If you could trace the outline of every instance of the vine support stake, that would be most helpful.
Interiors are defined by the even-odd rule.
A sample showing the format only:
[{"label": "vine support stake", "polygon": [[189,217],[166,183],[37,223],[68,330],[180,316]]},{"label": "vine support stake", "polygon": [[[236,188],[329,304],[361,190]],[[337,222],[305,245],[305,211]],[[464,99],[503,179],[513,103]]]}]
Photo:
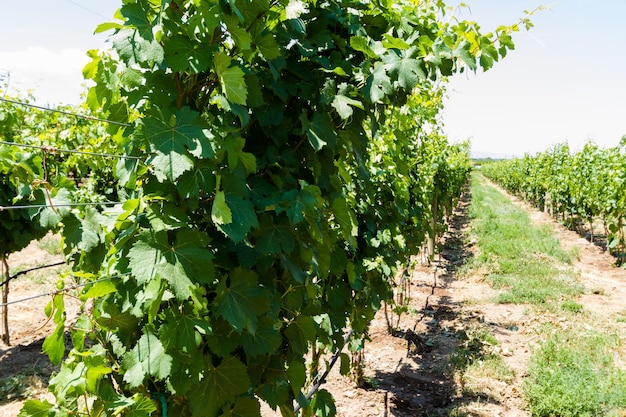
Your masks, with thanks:
[{"label": "vine support stake", "polygon": [[3,254],[2,259],[2,268],[4,272],[5,283],[2,287],[2,305],[0,308],[0,336],[2,341],[5,345],[10,346],[10,338],[8,322],[8,306],[9,282],[10,278],[9,273],[9,266],[7,260],[7,256]]}]

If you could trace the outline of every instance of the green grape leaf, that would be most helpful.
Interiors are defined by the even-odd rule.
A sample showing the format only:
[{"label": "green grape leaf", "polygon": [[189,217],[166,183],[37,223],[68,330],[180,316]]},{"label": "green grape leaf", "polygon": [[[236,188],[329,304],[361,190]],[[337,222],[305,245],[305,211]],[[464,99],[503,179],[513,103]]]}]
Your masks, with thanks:
[{"label": "green grape leaf", "polygon": [[29,400],[25,402],[18,415],[18,417],[48,417],[50,412],[54,406],[46,400],[41,401],[39,400]]},{"label": "green grape leaf", "polygon": [[88,252],[96,247],[100,244],[100,235],[102,231],[101,224],[101,217],[95,209],[91,208],[85,208],[85,219],[78,219],[75,214],[71,214],[63,219],[63,228],[64,242],[68,245],[75,247],[79,250]]},{"label": "green grape leaf", "polygon": [[211,218],[213,222],[217,225],[225,225],[229,224],[233,222],[232,212],[227,203],[224,191],[216,191],[215,199],[214,199],[211,212]]},{"label": "green grape leaf", "polygon": [[152,28],[153,26],[147,15],[147,10],[144,8],[145,2],[137,2],[139,3],[125,4],[123,5],[120,10],[121,15],[126,18],[126,24],[134,27],[138,29],[140,35],[147,40],[152,40],[153,38]]},{"label": "green grape leaf", "polygon": [[58,365],[62,360],[65,353],[65,334],[63,326],[59,326],[48,336],[47,336],[42,346],[42,350],[47,354],[50,360],[53,364]]},{"label": "green grape leaf", "polygon": [[175,35],[164,44],[165,56],[167,64],[175,71],[181,72],[190,70],[195,73],[199,73],[207,70],[211,63],[212,52],[210,48],[185,36],[179,35]]},{"label": "green grape leaf", "polygon": [[289,379],[293,394],[297,396],[301,391],[305,383],[306,379],[306,366],[300,361],[296,360],[290,364],[286,372],[289,378]]},{"label": "green grape leaf", "polygon": [[196,164],[192,170],[185,173],[178,179],[177,188],[182,197],[188,199],[199,196],[204,190],[211,190],[215,188],[215,176],[213,173],[213,167],[209,164],[204,164],[201,162]]},{"label": "green grape leaf", "polygon": [[246,105],[248,92],[247,89],[243,70],[237,66],[231,66],[232,59],[228,56],[222,53],[217,53],[214,57],[214,61],[215,69],[218,75],[222,88],[227,99],[234,104]]},{"label": "green grape leaf", "polygon": [[123,29],[110,38],[114,48],[122,59],[127,62],[129,66],[146,64],[147,65],[157,64],[159,65],[163,63],[164,57],[163,47],[155,40],[148,40],[141,36],[139,30]]},{"label": "green grape leaf", "polygon": [[208,125],[201,120],[198,113],[184,106],[172,114],[158,111],[154,112],[144,119],[143,134],[148,141],[151,149],[155,154],[150,162],[154,165],[157,175],[162,182],[165,178],[171,181],[177,180],[184,172],[193,168],[194,162],[190,155],[190,151],[197,152],[205,157],[210,158],[215,156],[212,145],[213,136],[208,132]]},{"label": "green grape leaf", "polygon": [[362,36],[350,36],[350,46],[355,50],[362,52],[365,56],[369,58],[378,59],[378,56],[370,46],[369,47],[368,39]]},{"label": "green grape leaf", "polygon": [[231,171],[235,170],[240,161],[248,173],[254,173],[256,170],[256,160],[253,154],[243,151],[245,144],[245,139],[241,137],[228,137],[224,142],[224,148],[227,152],[228,156],[228,163]]},{"label": "green grape leaf", "polygon": [[336,416],[336,409],[335,402],[332,396],[328,391],[324,389],[320,389],[314,396],[311,403],[311,407],[317,417],[332,417]]},{"label": "green grape leaf", "polygon": [[342,197],[338,197],[333,200],[332,207],[333,213],[341,229],[343,237],[352,245],[356,245],[355,237],[358,236],[358,227],[356,217],[353,211],[348,206],[346,200]]},{"label": "green grape leaf", "polygon": [[279,253],[281,250],[286,253],[291,253],[295,247],[295,243],[293,230],[288,226],[288,222],[285,218],[285,223],[273,224],[269,223],[269,219],[264,218],[260,225],[260,229],[254,234],[258,234],[255,247],[262,255],[271,255]]},{"label": "green grape leaf", "polygon": [[316,325],[312,317],[306,316],[298,316],[295,320],[290,323],[285,332],[288,339],[290,348],[298,355],[306,353],[309,342],[314,341],[317,334]]},{"label": "green grape leaf", "polygon": [[214,415],[215,412],[226,403],[235,401],[236,397],[246,392],[250,384],[250,379],[247,373],[246,368],[239,360],[234,357],[230,357],[225,359],[216,367],[211,367],[206,371],[203,379],[189,401],[193,415],[196,416],[207,416]]},{"label": "green grape leaf", "polygon": [[261,417],[260,404],[258,400],[254,397],[241,397],[243,398],[238,398],[236,402],[230,407],[225,410],[221,417]]},{"label": "green grape leaf", "polygon": [[208,283],[213,279],[213,253],[205,247],[207,242],[203,235],[199,232],[194,230],[180,230],[177,235],[176,241],[173,245],[168,242],[168,236],[166,231],[153,232],[149,231],[140,233],[137,240],[129,251],[130,268],[138,283],[142,284],[148,282],[157,274],[167,280],[177,299],[182,300],[189,298],[192,294],[194,282]]},{"label": "green grape leaf", "polygon": [[282,337],[273,320],[271,319],[265,318],[260,320],[257,327],[253,333],[247,331],[243,333],[242,342],[243,348],[246,354],[252,357],[268,354],[277,350],[282,342]]},{"label": "green grape leaf", "polygon": [[312,214],[314,208],[318,203],[318,199],[311,191],[319,193],[319,189],[314,186],[306,186],[301,190],[292,190],[284,194],[285,202],[288,204],[286,212],[293,227],[304,219],[305,214]]},{"label": "green grape leaf", "polygon": [[46,353],[53,364],[58,365],[62,360],[65,353],[65,309],[64,298],[62,294],[55,294],[52,300],[46,308],[51,310],[50,312],[46,311],[46,313],[53,316],[54,322],[56,325],[55,331],[46,338],[42,346],[42,350]]},{"label": "green grape leaf", "polygon": [[352,106],[357,107],[362,109],[364,108],[361,102],[357,100],[355,100],[343,95],[336,95],[332,103],[332,105],[337,111],[341,118],[345,120],[351,117],[353,113]]},{"label": "green grape leaf", "polygon": [[263,291],[258,285],[258,278],[254,272],[240,268],[234,268],[228,277],[221,280],[217,288],[217,296],[214,301],[212,307],[214,312],[228,321],[233,328],[240,333],[246,328],[250,332],[255,332],[258,320],[256,314],[261,313],[269,308],[267,297],[263,297]]},{"label": "green grape leaf", "polygon": [[107,281],[103,281],[97,282],[92,285],[85,287],[86,288],[80,296],[80,299],[84,301],[90,298],[97,298],[116,292],[117,288],[115,283],[109,280]]},{"label": "green grape leaf", "polygon": [[161,325],[159,332],[161,336],[161,340],[164,340],[167,348],[172,344],[183,353],[188,354],[195,352],[202,341],[202,336],[201,332],[205,334],[211,330],[207,323],[196,318],[174,312],[168,311],[167,321]]},{"label": "green grape leaf", "polygon": [[266,60],[272,60],[277,58],[281,56],[280,48],[274,37],[271,33],[259,35],[253,39],[254,43],[260,52]]},{"label": "green grape leaf", "polygon": [[151,417],[156,410],[157,412],[157,408],[153,400],[145,396],[143,396],[138,393],[132,397],[133,403],[126,412],[125,417]]},{"label": "green grape leaf", "polygon": [[380,103],[385,97],[391,93],[393,89],[391,81],[385,69],[385,64],[378,62],[374,65],[374,69],[367,79],[363,91],[364,96],[368,99],[370,103]]},{"label": "green grape leaf", "polygon": [[172,264],[176,264],[181,266],[186,276],[192,281],[197,282],[208,283],[212,281],[214,269],[213,260],[214,256],[211,250],[206,247],[208,243],[204,234],[197,230],[189,229],[183,229],[178,231],[175,244],[169,247],[164,256],[167,261]]},{"label": "green grape leaf", "polygon": [[[250,50],[252,42],[252,38],[250,34],[246,29],[239,26],[239,19],[235,16],[223,14],[221,17],[226,24],[229,34],[235,42],[236,45],[242,50]],[[233,7],[236,3],[232,0],[231,4]]]},{"label": "green grape leaf", "polygon": [[397,76],[399,85],[407,91],[410,91],[418,84],[419,80],[426,77],[425,71],[422,67],[422,62],[414,57],[417,52],[417,47],[413,47],[405,51],[402,51],[401,55],[391,52],[385,55],[383,59],[385,63],[385,67],[388,74]]},{"label": "green grape leaf", "polygon": [[327,113],[316,112],[310,122],[303,113],[300,117],[300,121],[302,122],[303,129],[306,133],[309,142],[315,151],[320,151],[323,147],[327,145],[331,147],[335,146],[337,138],[337,134],[335,128],[331,119]]},{"label": "green grape leaf", "polygon": [[72,370],[69,366],[62,365],[60,371],[50,379],[49,387],[51,391],[55,393],[57,401],[63,401],[67,398],[72,396],[77,397],[85,393],[86,387],[86,366],[85,362],[78,362]]},{"label": "green grape leaf", "polygon": [[172,357],[166,353],[160,340],[153,334],[148,332],[143,334],[131,351],[124,355],[122,366],[124,370],[124,381],[128,383],[130,387],[135,388],[143,384],[145,379],[151,376],[158,380],[162,380],[170,376],[172,365]]},{"label": "green grape leaf", "polygon": [[227,193],[225,196],[225,202],[229,209],[230,209],[233,221],[226,224],[217,224],[217,227],[227,236],[236,243],[243,241],[246,236],[253,228],[257,228],[259,225],[254,205],[249,199],[241,198],[233,193]]},{"label": "green grape leaf", "polygon": [[115,166],[115,173],[120,182],[123,187],[134,188],[137,177],[137,171],[140,165],[140,161],[136,159],[124,158],[119,158]]},{"label": "green grape leaf", "polygon": [[166,232],[156,232],[158,233],[146,232],[141,233],[138,237],[138,241],[134,243],[132,247],[129,251],[130,268],[138,283],[142,284],[147,282],[154,277],[158,265],[164,261],[163,254],[169,250]]}]

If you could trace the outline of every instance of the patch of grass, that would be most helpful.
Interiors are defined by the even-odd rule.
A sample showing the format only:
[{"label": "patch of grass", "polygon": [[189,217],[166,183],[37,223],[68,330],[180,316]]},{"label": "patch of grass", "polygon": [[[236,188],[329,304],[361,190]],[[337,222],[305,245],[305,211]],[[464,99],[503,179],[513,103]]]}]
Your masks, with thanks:
[{"label": "patch of grass", "polygon": [[626,371],[615,367],[614,358],[621,342],[618,334],[607,334],[590,331],[583,333],[573,331],[565,332],[561,330],[553,333],[545,343],[533,354],[529,368],[529,376],[525,382],[524,389],[531,413],[535,417],[578,417],[617,416],[626,409]]},{"label": "patch of grass", "polygon": [[566,300],[561,304],[561,308],[564,310],[569,311],[574,313],[578,313],[582,312],[583,309],[583,305],[572,300]]},{"label": "patch of grass", "polygon": [[563,249],[549,226],[539,227],[533,226],[527,213],[511,203],[509,199],[494,188],[487,185],[483,177],[475,174],[472,180],[472,203],[469,214],[473,218],[472,227],[480,251],[470,265],[471,270],[487,269],[493,272],[487,277],[493,287],[502,291],[497,301],[504,303],[518,303],[543,304],[582,293],[583,287],[576,283],[574,271],[569,265],[578,257],[577,252]]},{"label": "patch of grass", "polygon": [[58,235],[48,234],[38,241],[37,245],[39,249],[43,250],[52,255],[62,255],[61,240]]}]

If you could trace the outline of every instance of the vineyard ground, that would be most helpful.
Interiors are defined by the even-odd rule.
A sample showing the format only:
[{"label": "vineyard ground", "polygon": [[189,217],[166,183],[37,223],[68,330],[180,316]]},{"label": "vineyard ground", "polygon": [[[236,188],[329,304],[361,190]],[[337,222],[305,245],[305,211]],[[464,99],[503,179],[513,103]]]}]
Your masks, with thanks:
[{"label": "vineyard ground", "polygon": [[[498,293],[486,283],[484,270],[462,275],[458,272],[478,250],[470,236],[467,208],[471,201],[467,197],[461,203],[451,229],[444,239],[442,255],[429,266],[423,266],[418,258],[410,280],[410,312],[402,315],[393,335],[389,334],[383,310],[379,312],[372,326],[364,357],[366,388],[357,388],[338,373],[336,366],[324,387],[336,397],[338,416],[397,416],[487,416],[516,417],[529,416],[522,392],[522,387],[531,353],[540,336],[538,330],[543,323],[566,323],[558,313],[541,311],[526,305],[498,304],[491,301]],[[43,297],[26,303],[9,306],[12,347],[0,346],[0,417],[16,417],[24,398],[46,396],[45,384],[53,368],[41,352],[42,339],[52,330],[52,324],[46,322],[43,309],[50,297]],[[577,301],[598,320],[620,326],[622,334],[626,334],[626,271],[612,266],[614,259],[589,242],[554,222],[547,214],[536,211],[513,197],[514,202],[527,210],[534,224],[551,224],[564,247],[579,247],[579,259],[574,265],[579,272],[579,281],[587,290]],[[11,283],[10,301],[53,290],[59,270],[30,274]],[[34,243],[23,251],[10,257],[10,266],[24,269],[58,260]],[[483,357],[485,345],[489,348],[489,356],[503,358],[503,369],[481,369],[481,365],[494,362]],[[462,355],[479,355],[471,370]],[[68,320],[78,312],[77,305],[73,305],[68,311]],[[468,342],[480,341],[481,352],[473,351],[476,345]],[[480,339],[487,332],[497,340]]]}]

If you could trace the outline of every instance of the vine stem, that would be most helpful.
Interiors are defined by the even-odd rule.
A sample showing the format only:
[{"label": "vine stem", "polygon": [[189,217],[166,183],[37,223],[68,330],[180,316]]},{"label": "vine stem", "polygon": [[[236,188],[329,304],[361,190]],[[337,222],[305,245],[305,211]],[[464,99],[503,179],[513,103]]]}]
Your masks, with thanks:
[{"label": "vine stem", "polygon": [[[320,387],[322,385],[326,382],[326,379],[341,354],[343,348],[347,343],[350,338],[355,331],[351,328],[344,338],[342,345],[341,345],[333,355],[330,361],[328,366],[325,371],[320,378],[317,379],[317,380],[309,390],[305,397],[307,401],[310,400]],[[294,414],[299,412],[301,409],[301,405],[297,403],[294,407]]]}]

